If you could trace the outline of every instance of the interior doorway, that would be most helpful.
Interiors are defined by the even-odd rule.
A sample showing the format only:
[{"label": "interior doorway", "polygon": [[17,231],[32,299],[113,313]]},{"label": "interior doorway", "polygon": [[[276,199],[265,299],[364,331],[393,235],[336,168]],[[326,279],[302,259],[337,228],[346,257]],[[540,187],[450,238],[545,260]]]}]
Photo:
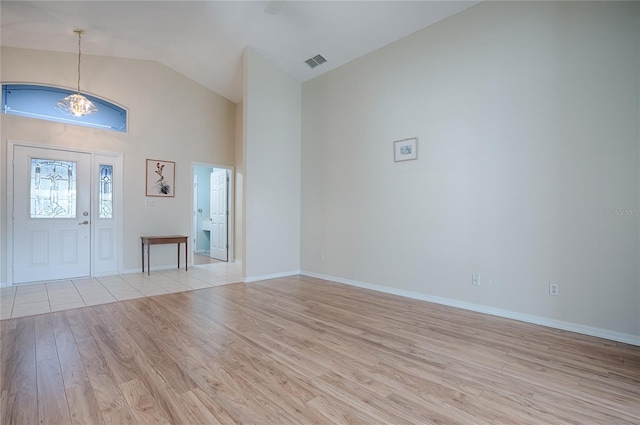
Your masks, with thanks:
[{"label": "interior doorway", "polygon": [[233,220],[234,215],[233,210],[234,203],[233,194],[233,167],[209,164],[193,163],[192,216],[192,254],[193,263],[205,263],[205,257],[211,260],[207,262],[225,261],[233,261],[233,231],[234,227]]}]

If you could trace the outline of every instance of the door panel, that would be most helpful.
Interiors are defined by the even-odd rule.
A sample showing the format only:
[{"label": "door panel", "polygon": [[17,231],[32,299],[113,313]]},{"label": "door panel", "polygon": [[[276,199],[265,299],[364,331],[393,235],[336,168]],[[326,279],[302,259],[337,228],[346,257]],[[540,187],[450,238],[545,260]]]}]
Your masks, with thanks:
[{"label": "door panel", "polygon": [[14,146],[14,164],[13,275],[13,283],[19,283],[85,277],[90,276],[91,249],[90,238],[90,174],[91,158],[90,154],[19,146]]},{"label": "door panel", "polygon": [[48,265],[49,261],[49,231],[36,231],[34,232],[30,232],[30,236],[31,265],[36,266],[44,266]]},{"label": "door panel", "polygon": [[228,247],[227,222],[228,218],[227,209],[227,188],[228,184],[227,179],[227,170],[223,169],[214,169],[210,178],[210,207],[211,232],[210,241],[210,257],[224,261],[228,261]]},{"label": "door panel", "polygon": [[97,233],[98,242],[97,244],[98,248],[97,257],[97,261],[113,261],[116,259],[114,253],[114,233],[112,229],[98,229],[96,233]]}]

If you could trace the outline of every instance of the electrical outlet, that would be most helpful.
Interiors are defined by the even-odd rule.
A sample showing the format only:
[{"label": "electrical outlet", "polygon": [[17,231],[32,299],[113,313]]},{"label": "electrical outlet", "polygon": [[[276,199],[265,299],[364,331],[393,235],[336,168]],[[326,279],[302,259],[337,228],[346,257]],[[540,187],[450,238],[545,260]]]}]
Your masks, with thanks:
[{"label": "electrical outlet", "polygon": [[559,294],[559,285],[554,283],[550,283],[549,286],[549,295],[556,296]]},{"label": "electrical outlet", "polygon": [[323,262],[324,260],[324,254],[320,253],[319,256],[320,261]]},{"label": "electrical outlet", "polygon": [[480,275],[478,274],[472,274],[472,285],[475,286],[480,286]]}]

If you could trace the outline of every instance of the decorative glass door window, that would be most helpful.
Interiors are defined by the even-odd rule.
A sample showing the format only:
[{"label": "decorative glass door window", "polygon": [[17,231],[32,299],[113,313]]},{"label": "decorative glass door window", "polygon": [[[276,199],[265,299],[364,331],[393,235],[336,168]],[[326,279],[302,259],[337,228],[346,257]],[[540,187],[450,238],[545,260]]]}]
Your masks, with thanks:
[{"label": "decorative glass door window", "polygon": [[77,163],[73,161],[60,161],[45,159],[35,159],[31,158],[30,218],[76,218],[76,174]]},{"label": "decorative glass door window", "polygon": [[112,197],[113,185],[113,165],[106,165],[100,164],[99,192],[99,218],[104,219],[109,219],[113,218],[113,201]]}]

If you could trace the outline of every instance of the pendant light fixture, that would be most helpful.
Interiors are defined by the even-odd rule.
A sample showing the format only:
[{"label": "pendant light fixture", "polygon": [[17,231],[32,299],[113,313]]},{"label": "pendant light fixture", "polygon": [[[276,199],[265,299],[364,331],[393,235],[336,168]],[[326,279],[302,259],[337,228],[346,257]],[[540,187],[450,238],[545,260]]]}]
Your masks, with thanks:
[{"label": "pendant light fixture", "polygon": [[89,99],[80,94],[81,46],[81,37],[85,31],[81,29],[77,29],[73,32],[78,35],[78,66],[77,93],[68,96],[57,103],[57,108],[66,114],[80,117],[91,114],[96,113],[98,110]]}]

